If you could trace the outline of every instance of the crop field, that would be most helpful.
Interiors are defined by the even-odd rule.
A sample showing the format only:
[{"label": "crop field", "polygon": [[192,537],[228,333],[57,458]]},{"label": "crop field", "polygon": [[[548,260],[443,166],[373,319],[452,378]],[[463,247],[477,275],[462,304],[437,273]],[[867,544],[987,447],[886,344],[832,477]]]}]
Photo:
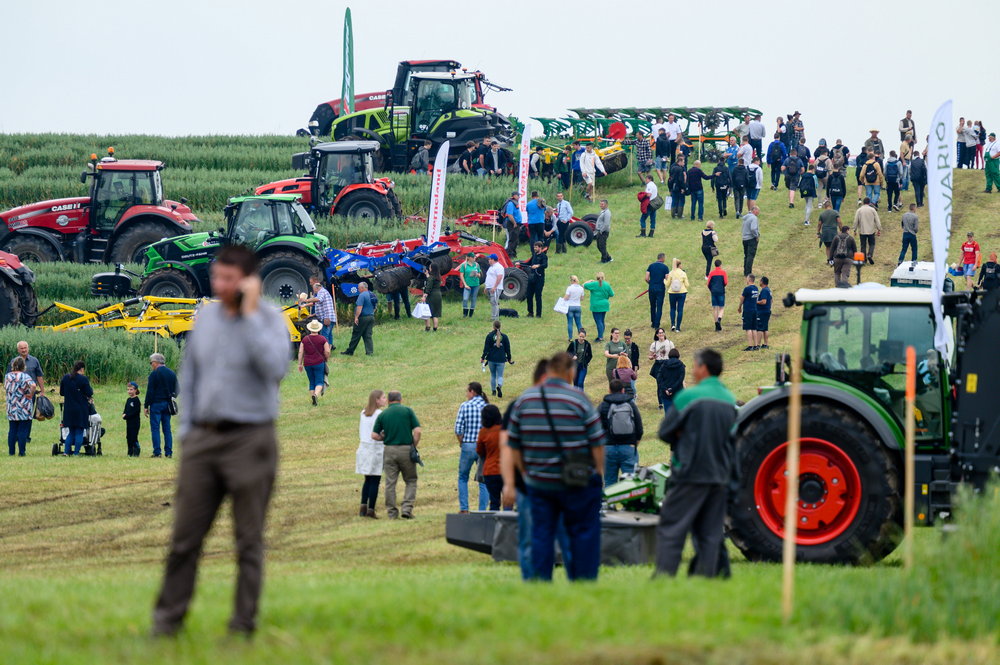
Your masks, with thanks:
[{"label": "crop field", "polygon": [[[478,363],[489,321],[484,299],[472,320],[461,318],[459,302],[450,294],[438,333],[424,333],[422,321],[392,319],[380,304],[374,357],[333,355],[329,392],[317,408],[310,406],[305,377],[292,369],[282,385],[280,473],[269,519],[267,572],[259,633],[250,645],[224,637],[234,574],[231,519],[226,508],[206,545],[198,592],[185,632],[174,642],[147,638],[169,532],[177,460],[149,459],[148,422],[142,423],[143,459],[127,459],[120,410],[125,400],[124,380],[144,377],[151,340],[90,332],[78,334],[4,330],[0,344],[12,356],[15,341],[27,337],[53,385],[76,357],[86,358],[97,382],[96,404],[107,426],[103,458],[51,458],[47,451],[58,438],[55,422],[36,423],[27,457],[0,459],[0,663],[507,663],[704,663],[840,665],[846,663],[992,664],[1000,661],[1000,549],[1000,499],[994,486],[984,500],[965,500],[954,532],[931,528],[917,530],[915,570],[905,571],[897,554],[868,568],[798,567],[796,615],[786,627],[780,619],[781,567],[745,562],[734,548],[732,580],[650,580],[651,567],[605,568],[592,584],[521,584],[517,567],[444,543],[444,514],[457,511],[457,448],[451,427],[467,381],[489,381]],[[626,171],[597,184],[612,209],[611,264],[599,265],[595,246],[551,256],[542,319],[503,319],[514,349],[501,408],[528,385],[535,360],[566,348],[565,318],[549,310],[573,273],[586,281],[602,270],[616,292],[607,324],[633,330],[641,347],[651,338],[643,272],[659,251],[682,260],[691,281],[682,334],[670,335],[686,360],[702,345],[720,349],[727,364],[723,379],[743,401],[774,380],[774,353],[790,350],[801,312],[776,305],[771,324],[771,351],[746,352],[736,313],[743,253],[738,220],[717,218],[713,193],[706,192],[705,220],[716,219],[721,257],[731,277],[723,333],[713,331],[697,222],[661,213],[655,238],[637,238],[636,178]],[[209,229],[219,224],[224,200],[264,181],[292,176],[289,154],[305,148],[301,139],[281,137],[193,137],[0,135],[0,207],[84,192],[77,178],[89,154],[114,144],[120,157],[163,159],[165,196],[186,198]],[[356,515],[362,478],[354,474],[358,413],[373,388],[400,390],[423,422],[423,460],[414,521],[361,520]],[[832,271],[821,256],[813,226],[803,227],[801,203],[789,210],[785,190],[762,192],[761,241],[755,270],[770,277],[776,299],[800,287],[833,286]],[[982,172],[958,172],[953,223],[956,238],[973,229],[986,254],[1000,247],[1000,198],[982,196]],[[35,264],[41,306],[55,300],[94,308],[87,291],[95,266]],[[488,182],[449,176],[447,216],[495,208],[514,188],[510,180]],[[424,229],[400,223],[364,227],[324,218],[318,225],[335,243],[416,236]],[[900,247],[899,213],[882,213],[883,233],[863,280],[887,282]],[[420,213],[427,207],[428,178],[394,175],[405,213]],[[649,432],[659,421],[646,361],[639,366],[638,401]],[[638,447],[643,465],[666,460],[668,449],[649,434]],[[599,360],[594,361],[585,391],[594,402],[605,393]],[[920,258],[930,258],[929,224],[921,209]],[[334,334],[338,352],[346,346],[350,328],[342,324]],[[598,211],[574,193],[576,215]],[[855,206],[848,198],[843,221],[850,223]],[[556,189],[542,182],[540,192],[550,200]],[[180,352],[171,347],[168,362],[174,366]]]}]

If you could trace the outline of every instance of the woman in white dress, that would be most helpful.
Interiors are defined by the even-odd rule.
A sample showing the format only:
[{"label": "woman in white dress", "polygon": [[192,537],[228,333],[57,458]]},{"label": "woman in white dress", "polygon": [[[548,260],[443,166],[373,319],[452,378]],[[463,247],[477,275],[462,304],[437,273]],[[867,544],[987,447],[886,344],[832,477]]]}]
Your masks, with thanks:
[{"label": "woman in white dress", "polygon": [[376,418],[387,404],[387,395],[381,390],[373,390],[369,396],[367,405],[360,414],[359,431],[360,442],[356,455],[356,473],[364,475],[365,479],[362,489],[360,510],[359,517],[377,518],[375,509],[383,467],[384,443],[372,439],[372,432]]}]

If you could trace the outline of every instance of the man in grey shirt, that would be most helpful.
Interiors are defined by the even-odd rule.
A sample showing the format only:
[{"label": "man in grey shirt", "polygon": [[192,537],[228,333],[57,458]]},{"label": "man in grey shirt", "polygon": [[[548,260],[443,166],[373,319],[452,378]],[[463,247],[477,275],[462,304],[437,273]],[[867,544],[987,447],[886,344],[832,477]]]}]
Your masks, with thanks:
[{"label": "man in grey shirt", "polygon": [[759,216],[760,212],[758,207],[755,204],[743,218],[742,225],[742,235],[744,254],[744,276],[751,274],[753,271],[753,264],[759,241]]},{"label": "man in grey shirt", "polygon": [[595,239],[601,255],[601,263],[608,263],[614,259],[607,253],[607,242],[611,227],[611,213],[609,209],[607,199],[601,199],[599,205],[601,210],[595,223]]},{"label": "man in grey shirt", "polygon": [[904,256],[908,247],[911,247],[911,261],[917,261],[917,238],[919,218],[916,213],[916,204],[912,202],[909,206],[908,212],[904,213],[901,219],[902,235],[902,245],[898,260],[901,264],[904,260]]},{"label": "man in grey shirt", "polygon": [[277,443],[275,428],[280,383],[287,371],[290,357],[290,339],[281,313],[272,305],[262,301],[256,254],[244,247],[235,244],[221,249],[211,266],[211,288],[219,302],[210,303],[200,311],[194,328],[187,339],[180,374],[182,458],[176,490],[174,523],[163,583],[153,614],[153,635],[173,636],[181,629],[193,592],[203,542],[227,493],[231,498],[238,559],[238,574],[234,612],[228,626],[231,633],[249,635],[254,631],[262,579],[264,522],[276,471]]}]

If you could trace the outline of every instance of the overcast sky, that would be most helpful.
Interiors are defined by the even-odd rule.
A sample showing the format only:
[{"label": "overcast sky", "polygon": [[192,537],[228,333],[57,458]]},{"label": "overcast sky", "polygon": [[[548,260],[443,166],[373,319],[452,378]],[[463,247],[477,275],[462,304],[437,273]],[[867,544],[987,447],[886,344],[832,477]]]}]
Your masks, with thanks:
[{"label": "overcast sky", "polygon": [[24,0],[5,4],[1,45],[3,68],[0,83],[0,132],[148,133],[169,135],[290,133],[306,124],[316,103],[340,96],[342,22],[345,5],[353,8],[356,93],[390,89],[399,59],[452,58],[515,90],[486,97],[502,111],[519,117],[564,115],[567,107],[628,106],[747,106],[762,109],[769,130],[776,115],[801,110],[810,147],[823,137],[858,147],[871,127],[879,127],[888,147],[898,143],[897,122],[907,108],[913,109],[921,146],[934,109],[945,99],[955,99],[955,114],[982,120],[989,130],[1000,124],[997,60],[996,3],[985,0],[840,0],[836,2],[718,0],[708,3],[511,0],[503,2],[399,1],[284,3],[265,1]]}]

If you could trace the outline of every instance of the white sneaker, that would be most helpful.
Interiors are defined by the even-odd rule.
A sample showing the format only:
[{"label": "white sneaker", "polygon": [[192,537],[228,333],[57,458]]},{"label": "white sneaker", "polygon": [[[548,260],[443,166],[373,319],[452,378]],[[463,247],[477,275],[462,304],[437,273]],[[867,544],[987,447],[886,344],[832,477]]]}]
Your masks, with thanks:
[{"label": "white sneaker", "polygon": [[807,220],[805,221],[804,222],[804,226],[810,226],[810,222]]}]

